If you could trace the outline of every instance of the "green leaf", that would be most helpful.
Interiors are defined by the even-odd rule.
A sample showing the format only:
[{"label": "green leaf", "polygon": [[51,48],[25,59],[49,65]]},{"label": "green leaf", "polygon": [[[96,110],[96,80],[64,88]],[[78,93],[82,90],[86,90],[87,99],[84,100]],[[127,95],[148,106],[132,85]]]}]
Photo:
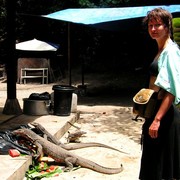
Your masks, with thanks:
[{"label": "green leaf", "polygon": [[[62,173],[62,169],[59,167],[53,171],[51,172],[47,172],[46,171],[49,167],[47,163],[42,164],[44,165],[43,169],[40,164],[42,163],[39,163],[38,165],[31,167],[31,169],[26,172],[26,178],[29,180],[35,180],[40,179],[44,177],[48,178],[51,177],[52,177],[60,173]],[[45,172],[43,172],[44,170]]]}]

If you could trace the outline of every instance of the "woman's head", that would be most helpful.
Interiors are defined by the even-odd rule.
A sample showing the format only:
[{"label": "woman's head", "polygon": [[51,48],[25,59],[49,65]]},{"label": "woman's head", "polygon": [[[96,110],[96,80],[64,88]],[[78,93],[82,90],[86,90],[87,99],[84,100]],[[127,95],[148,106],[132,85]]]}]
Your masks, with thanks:
[{"label": "woman's head", "polygon": [[148,29],[150,25],[150,24],[154,24],[151,22],[157,22],[157,24],[163,24],[163,25],[167,30],[169,35],[170,34],[171,36],[172,30],[172,17],[171,12],[170,14],[167,10],[160,8],[156,8],[148,12],[146,17],[143,20],[143,22]]}]

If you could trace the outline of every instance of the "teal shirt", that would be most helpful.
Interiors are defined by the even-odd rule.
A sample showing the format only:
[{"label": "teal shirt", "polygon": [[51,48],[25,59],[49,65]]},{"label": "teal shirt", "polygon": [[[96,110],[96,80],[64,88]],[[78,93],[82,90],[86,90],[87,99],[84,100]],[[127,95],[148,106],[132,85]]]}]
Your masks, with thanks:
[{"label": "teal shirt", "polygon": [[175,100],[174,103],[177,104],[180,102],[180,50],[177,44],[172,41],[170,41],[166,47],[162,52],[159,57],[158,62],[158,68],[159,72],[157,78],[154,84],[164,89],[175,96]]}]

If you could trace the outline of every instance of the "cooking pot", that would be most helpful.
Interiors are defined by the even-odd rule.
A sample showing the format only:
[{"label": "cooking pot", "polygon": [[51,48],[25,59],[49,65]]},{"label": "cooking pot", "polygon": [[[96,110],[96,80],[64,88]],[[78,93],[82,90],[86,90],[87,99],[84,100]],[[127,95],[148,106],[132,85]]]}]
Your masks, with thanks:
[{"label": "cooking pot", "polygon": [[50,100],[31,100],[27,98],[24,98],[23,101],[23,113],[29,115],[48,115],[50,110]]}]

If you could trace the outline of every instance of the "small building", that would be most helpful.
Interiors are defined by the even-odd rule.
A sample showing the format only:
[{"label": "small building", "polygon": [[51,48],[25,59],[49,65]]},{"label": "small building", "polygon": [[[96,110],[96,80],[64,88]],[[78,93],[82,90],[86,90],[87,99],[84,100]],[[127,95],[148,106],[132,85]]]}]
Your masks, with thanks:
[{"label": "small building", "polygon": [[36,82],[47,83],[54,80],[54,75],[51,66],[50,60],[57,55],[57,51],[59,47],[59,45],[42,41],[35,39],[31,40],[22,42],[16,44],[16,48],[18,56],[17,69],[17,83]]}]

